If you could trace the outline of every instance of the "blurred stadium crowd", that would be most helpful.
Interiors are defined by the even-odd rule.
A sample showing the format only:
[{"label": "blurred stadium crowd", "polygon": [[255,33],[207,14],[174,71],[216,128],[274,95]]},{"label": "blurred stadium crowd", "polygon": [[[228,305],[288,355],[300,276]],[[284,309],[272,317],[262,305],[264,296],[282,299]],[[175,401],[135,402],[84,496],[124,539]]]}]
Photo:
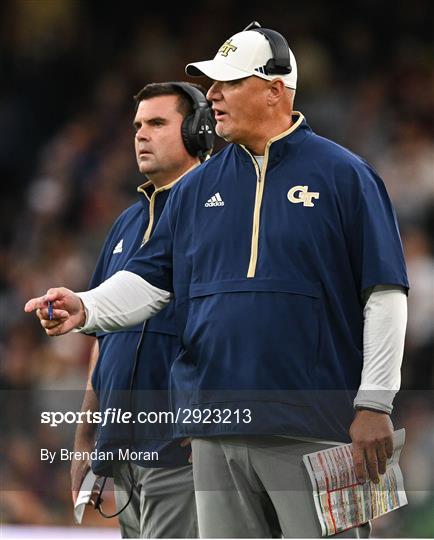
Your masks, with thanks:
[{"label": "blurred stadium crowd", "polygon": [[380,520],[373,531],[378,536],[434,536],[434,254],[434,176],[432,2],[421,0],[398,2],[366,0],[347,4],[317,1],[236,4],[227,0],[181,3],[167,10],[167,6],[87,2],[80,0],[10,0],[0,6],[0,169],[2,192],[0,203],[1,399],[1,520],[5,523],[72,524],[68,470],[65,464],[46,465],[39,460],[40,447],[72,446],[71,429],[63,437],[51,428],[43,427],[34,413],[43,402],[52,411],[63,401],[59,391],[85,388],[89,338],[73,335],[48,340],[35,319],[23,313],[24,300],[43,293],[49,286],[66,285],[74,290],[86,289],[100,246],[114,218],[135,199],[135,187],[144,181],[136,170],[133,148],[133,94],[148,82],[186,79],[183,69],[187,61],[212,58],[220,42],[255,19],[285,34],[298,60],[299,80],[295,109],[302,111],[315,131],[351,149],[369,160],[383,177],[398,214],[411,284],[407,341],[403,368],[402,391],[397,404],[396,425],[407,428],[407,444],[401,459],[411,506]]}]

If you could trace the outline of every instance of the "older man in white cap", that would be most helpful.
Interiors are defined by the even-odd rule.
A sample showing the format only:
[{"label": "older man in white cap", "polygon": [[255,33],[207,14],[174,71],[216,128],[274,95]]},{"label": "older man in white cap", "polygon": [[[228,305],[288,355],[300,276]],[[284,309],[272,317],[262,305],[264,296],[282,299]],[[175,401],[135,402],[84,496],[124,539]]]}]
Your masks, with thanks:
[{"label": "older man in white cap", "polygon": [[[38,314],[48,335],[58,335],[76,328],[109,331],[151,317],[174,296],[183,347],[171,370],[173,404],[180,415],[176,436],[192,436],[194,479],[201,537],[317,537],[321,535],[311,491],[302,464],[302,455],[328,447],[334,441],[353,441],[355,470],[360,483],[369,478],[377,483],[393,450],[391,413],[393,398],[398,389],[405,330],[408,281],[395,215],[381,179],[365,161],[343,148],[313,133],[301,113],[292,110],[298,72],[294,57],[282,35],[254,25],[226,40],[212,60],[187,65],[188,74],[204,73],[214,80],[208,93],[215,115],[218,134],[232,143],[188,176],[172,193],[154,235],[122,271],[92,291],[77,294],[62,288],[49,290],[45,296],[29,301],[25,310],[39,309]],[[351,538],[369,535],[369,522],[340,534]],[[48,316],[47,301],[55,305],[52,320]]]}]

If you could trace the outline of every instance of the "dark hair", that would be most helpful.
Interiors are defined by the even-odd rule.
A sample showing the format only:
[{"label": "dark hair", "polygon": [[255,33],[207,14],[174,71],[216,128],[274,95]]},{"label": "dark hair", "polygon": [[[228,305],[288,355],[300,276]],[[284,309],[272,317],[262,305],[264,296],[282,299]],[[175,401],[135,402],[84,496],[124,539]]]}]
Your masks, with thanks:
[{"label": "dark hair", "polygon": [[[193,104],[190,96],[179,87],[169,82],[164,82],[160,83],[149,83],[134,96],[135,104],[135,110],[136,112],[141,101],[150,99],[158,96],[173,95],[178,96],[178,105],[177,109],[184,118],[193,113]],[[206,96],[206,90],[200,84],[190,83],[183,83],[194,87]]]}]

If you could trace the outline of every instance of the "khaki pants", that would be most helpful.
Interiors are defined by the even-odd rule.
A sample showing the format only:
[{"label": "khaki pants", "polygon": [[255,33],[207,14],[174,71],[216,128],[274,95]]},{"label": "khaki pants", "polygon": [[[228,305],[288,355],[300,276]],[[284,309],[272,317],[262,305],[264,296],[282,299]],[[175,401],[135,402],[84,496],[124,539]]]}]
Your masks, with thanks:
[{"label": "khaki pants", "polygon": [[[193,484],[192,466],[165,468],[145,468],[131,463],[135,485],[131,501],[123,512],[119,516],[122,538],[196,538],[198,534],[195,499]],[[131,482],[129,468],[127,462],[119,462],[114,465],[114,482],[116,505],[118,510],[124,506],[129,497]]]},{"label": "khaki pants", "polygon": [[[250,538],[295,537],[320,538],[321,534],[320,526],[315,510],[310,481],[302,463],[302,455],[329,447],[331,445],[307,442],[272,436],[229,436],[225,437],[196,438],[192,440],[193,460],[193,469],[200,538]],[[370,533],[370,523],[347,531],[335,536],[351,538],[368,538]]]}]

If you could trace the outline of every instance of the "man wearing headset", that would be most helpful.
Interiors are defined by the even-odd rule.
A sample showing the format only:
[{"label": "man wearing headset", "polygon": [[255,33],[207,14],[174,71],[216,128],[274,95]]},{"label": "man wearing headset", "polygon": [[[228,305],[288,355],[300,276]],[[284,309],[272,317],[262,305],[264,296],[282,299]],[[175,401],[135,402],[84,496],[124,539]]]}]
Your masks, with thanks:
[{"label": "man wearing headset", "polygon": [[[96,434],[96,423],[77,424],[74,452],[91,452],[94,448],[104,456],[114,453],[115,461],[97,460],[92,463],[92,469],[98,475],[114,477],[116,503],[123,537],[142,538],[197,537],[197,524],[192,472],[189,462],[190,446],[172,439],[172,425],[150,424],[131,425],[110,422],[100,425]],[[134,121],[136,158],[140,172],[146,176],[146,182],[137,188],[139,200],[123,212],[115,222],[106,239],[90,284],[91,289],[124,267],[140,246],[148,241],[154,230],[172,187],[178,183],[186,172],[198,166],[211,150],[213,141],[212,133],[201,136],[196,110],[200,104],[202,116],[210,115],[202,87],[185,83],[153,83],[147,85],[135,96],[136,110]],[[89,377],[82,411],[110,410],[158,412],[169,410],[167,390],[170,367],[180,346],[175,327],[173,302],[157,316],[145,324],[136,325],[111,334],[97,331],[91,355]],[[73,460],[71,470],[74,503],[82,479],[89,467],[87,460]],[[120,451],[143,452],[142,459],[131,462],[117,459]]]},{"label": "man wearing headset", "polygon": [[[171,195],[153,238],[122,271],[93,291],[76,294],[63,288],[51,289],[42,297],[28,301],[26,312],[35,309],[48,335],[59,335],[74,328],[111,330],[152,316],[174,296],[184,349],[171,367],[173,404],[181,410],[201,411],[202,422],[178,425],[178,435],[192,435],[193,463],[200,536],[208,537],[268,537],[280,530],[285,537],[319,537],[321,533],[302,463],[302,456],[338,441],[352,441],[357,479],[378,481],[393,450],[392,401],[399,387],[406,318],[407,275],[395,215],[383,183],[368,163],[340,146],[313,133],[302,114],[292,110],[298,73],[294,56],[281,34],[252,26],[224,41],[213,60],[187,65],[189,75],[205,74],[214,81],[207,95],[214,111],[217,133],[231,143],[199,169],[191,172]],[[368,536],[369,523],[340,534],[349,537]],[[48,320],[47,301],[54,301],[55,320]],[[122,294],[128,285],[135,294]]]}]

